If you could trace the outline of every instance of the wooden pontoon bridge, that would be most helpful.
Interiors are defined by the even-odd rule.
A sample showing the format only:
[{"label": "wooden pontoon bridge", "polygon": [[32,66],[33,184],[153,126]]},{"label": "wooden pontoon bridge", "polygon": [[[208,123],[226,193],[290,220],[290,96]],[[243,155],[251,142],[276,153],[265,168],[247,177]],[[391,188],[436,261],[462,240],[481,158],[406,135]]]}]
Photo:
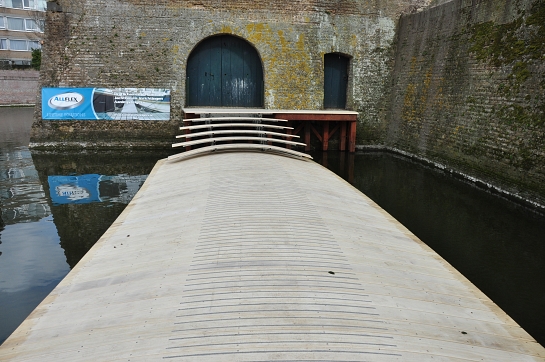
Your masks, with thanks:
[{"label": "wooden pontoon bridge", "polygon": [[[544,361],[545,349],[471,283],[376,204],[346,182],[297,151],[273,145],[268,136],[279,131],[276,123],[267,128],[262,125],[233,127],[238,130],[251,130],[258,133],[241,133],[251,138],[235,144],[208,141],[199,148],[158,162],[138,194],[100,240],[0,348],[0,361],[439,361]],[[226,127],[209,127],[214,122],[229,124],[232,120],[214,121],[191,125],[193,131],[210,132],[194,138],[246,137],[218,132]]]}]

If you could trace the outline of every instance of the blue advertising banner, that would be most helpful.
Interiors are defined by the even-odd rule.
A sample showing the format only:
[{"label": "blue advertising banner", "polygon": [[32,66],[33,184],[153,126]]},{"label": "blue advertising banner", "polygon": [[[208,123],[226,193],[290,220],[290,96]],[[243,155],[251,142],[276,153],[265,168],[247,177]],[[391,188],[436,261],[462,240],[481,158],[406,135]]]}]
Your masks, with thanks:
[{"label": "blue advertising banner", "polygon": [[101,179],[101,175],[95,174],[86,174],[88,175],[74,176],[48,176],[48,182],[50,190],[50,194],[53,204],[57,205],[68,204],[83,204],[95,202],[100,202],[99,183]]},{"label": "blue advertising banner", "polygon": [[128,204],[136,194],[147,178],[147,175],[128,175],[124,174],[107,176],[108,175],[90,174],[72,175],[69,176],[57,175],[48,176],[48,181],[51,199],[54,205],[73,204],[84,204],[96,202],[103,202]]},{"label": "blue advertising banner", "polygon": [[138,88],[42,88],[42,119],[49,120],[155,120],[168,121],[170,117],[170,89]]}]

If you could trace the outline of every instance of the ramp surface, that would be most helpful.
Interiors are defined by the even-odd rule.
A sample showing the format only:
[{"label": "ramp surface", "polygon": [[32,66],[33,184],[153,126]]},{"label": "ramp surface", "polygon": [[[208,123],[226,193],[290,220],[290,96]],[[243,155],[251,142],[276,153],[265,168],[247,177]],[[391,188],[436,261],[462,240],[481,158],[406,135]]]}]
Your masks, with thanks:
[{"label": "ramp surface", "polygon": [[160,161],[128,207],[94,247],[0,348],[0,361],[140,361],[157,360],[204,361],[540,361],[545,356],[544,349],[482,293],[423,243],[356,189],[316,163],[265,153],[237,152],[194,157],[180,162]]}]

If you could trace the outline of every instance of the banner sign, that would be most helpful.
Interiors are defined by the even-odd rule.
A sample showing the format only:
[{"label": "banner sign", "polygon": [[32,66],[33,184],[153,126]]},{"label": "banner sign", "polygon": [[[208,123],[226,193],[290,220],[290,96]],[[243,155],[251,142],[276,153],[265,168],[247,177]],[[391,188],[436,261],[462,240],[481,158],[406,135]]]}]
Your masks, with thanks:
[{"label": "banner sign", "polygon": [[170,117],[170,89],[136,88],[42,88],[42,119],[49,120],[155,120],[168,121]]},{"label": "banner sign", "polygon": [[89,175],[73,176],[48,176],[48,181],[50,189],[50,194],[53,204],[57,205],[68,204],[68,203],[83,204],[101,201],[99,190],[99,183],[101,179],[101,175],[95,174],[87,174]]},{"label": "banner sign", "polygon": [[84,204],[96,202],[104,202],[128,204],[136,194],[147,178],[147,175],[129,175],[123,174],[110,176],[95,174],[86,174],[82,175],[58,176],[48,176],[48,181],[51,199],[54,205],[73,204]]}]

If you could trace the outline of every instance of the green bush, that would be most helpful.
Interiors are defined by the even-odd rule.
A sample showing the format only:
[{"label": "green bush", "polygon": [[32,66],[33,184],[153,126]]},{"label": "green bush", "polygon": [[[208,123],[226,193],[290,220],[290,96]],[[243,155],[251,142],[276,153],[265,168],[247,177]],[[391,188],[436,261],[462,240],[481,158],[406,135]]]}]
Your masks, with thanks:
[{"label": "green bush", "polygon": [[32,49],[31,67],[37,70],[40,70],[41,62],[41,49]]}]

